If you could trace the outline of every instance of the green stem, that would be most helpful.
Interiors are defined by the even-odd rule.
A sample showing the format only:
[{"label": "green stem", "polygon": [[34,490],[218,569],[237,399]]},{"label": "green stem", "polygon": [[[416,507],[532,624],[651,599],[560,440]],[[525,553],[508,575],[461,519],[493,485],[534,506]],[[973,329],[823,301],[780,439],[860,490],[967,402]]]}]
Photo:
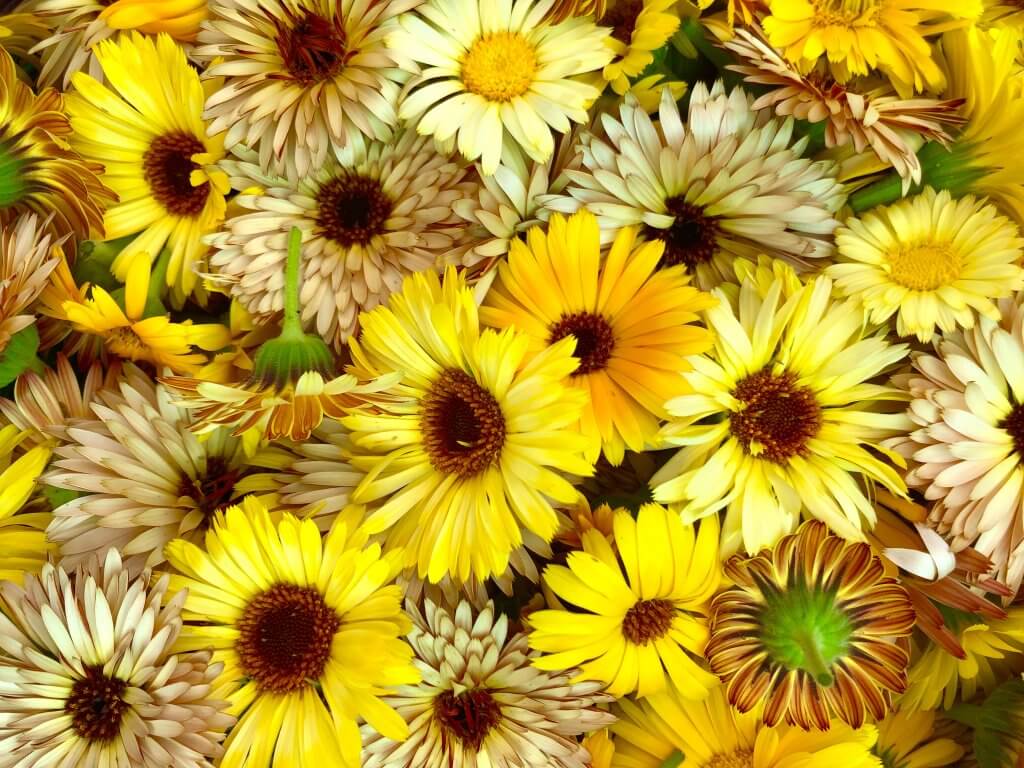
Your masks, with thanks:
[{"label": "green stem", "polygon": [[834,678],[825,660],[822,655],[812,631],[797,631],[793,639],[804,654],[804,669],[811,673],[820,686],[829,686],[834,682]]},{"label": "green stem", "polygon": [[299,301],[301,250],[302,231],[297,227],[293,227],[289,233],[284,292],[284,314],[281,337],[286,338],[303,337],[299,308]]},{"label": "green stem", "polygon": [[902,178],[893,171],[885,177],[853,193],[849,199],[849,204],[854,213],[859,214],[874,207],[891,204],[902,197]]},{"label": "green stem", "polygon": [[683,763],[684,755],[679,751],[675,751],[663,762],[660,768],[676,768]]}]

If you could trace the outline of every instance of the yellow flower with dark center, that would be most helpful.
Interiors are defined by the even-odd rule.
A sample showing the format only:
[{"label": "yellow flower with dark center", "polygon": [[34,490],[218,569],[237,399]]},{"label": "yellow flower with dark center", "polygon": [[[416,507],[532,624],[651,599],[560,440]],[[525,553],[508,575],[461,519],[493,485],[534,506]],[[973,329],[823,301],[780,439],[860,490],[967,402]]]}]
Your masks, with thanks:
[{"label": "yellow flower with dark center", "polygon": [[978,314],[997,319],[1000,314],[994,302],[1024,287],[1024,270],[1019,263],[1024,243],[1015,224],[999,214],[995,206],[969,196],[954,200],[948,191],[938,193],[927,187],[921,194],[848,220],[836,233],[837,263],[826,268],[825,273],[835,280],[836,293],[862,301],[873,323],[883,323],[895,314],[897,333],[901,336],[916,335],[920,341],[927,342],[937,330],[948,333],[960,328],[974,328]]},{"label": "yellow flower with dark center", "polygon": [[659,241],[636,244],[637,228],[623,228],[602,264],[598,225],[595,215],[583,210],[569,218],[554,215],[545,234],[539,227],[529,230],[527,242],[512,240],[508,262],[499,266],[499,278],[489,292],[480,313],[483,323],[500,328],[514,327],[530,335],[534,353],[571,335],[577,343],[573,354],[580,362],[569,382],[588,396],[579,427],[588,440],[587,459],[595,462],[602,451],[613,465],[621,464],[625,450],[640,451],[654,442],[666,401],[680,391],[679,372],[686,369],[685,357],[707,351],[712,342],[709,332],[697,326],[698,312],[713,305],[714,299],[690,286],[683,265],[657,271],[664,247]]},{"label": "yellow flower with dark center", "polygon": [[427,67],[416,69],[399,108],[399,117],[414,123],[420,135],[432,135],[439,141],[455,140],[460,153],[469,160],[481,159],[483,174],[494,174],[506,143],[515,144],[536,162],[544,162],[555,152],[552,131],[567,133],[571,122],[586,123],[588,108],[599,95],[599,89],[578,77],[602,69],[614,55],[604,42],[610,30],[597,27],[590,18],[573,17],[556,24],[540,20],[554,5],[555,0],[519,0],[503,5],[492,5],[483,0],[431,0],[399,18],[399,29],[387,36],[389,48]]},{"label": "yellow flower with dark center", "polygon": [[348,370],[362,380],[400,371],[402,381],[383,391],[393,402],[379,402],[375,409],[356,410],[341,421],[352,433],[351,465],[368,473],[352,494],[354,503],[372,505],[365,524],[372,533],[388,532],[388,545],[405,547],[405,563],[435,583],[448,574],[459,581],[505,573],[510,555],[522,542],[524,529],[549,542],[558,531],[558,518],[551,502],[573,503],[578,494],[562,473],[588,476],[593,466],[581,456],[586,442],[576,429],[585,396],[564,381],[580,364],[572,355],[574,341],[568,337],[529,357],[530,336],[514,329],[480,331],[477,305],[464,277],[449,268],[442,283],[432,271],[410,276],[387,305],[361,315],[362,334],[349,342],[354,365]]},{"label": "yellow flower with dark center", "polygon": [[769,13],[762,21],[770,42],[794,62],[809,69],[824,55],[833,73],[841,83],[854,76],[867,75],[877,68],[888,77],[905,98],[914,91],[931,90],[941,91],[945,83],[942,71],[935,62],[927,37],[964,25],[981,14],[981,0],[971,0],[961,3],[937,3],[930,0],[768,0]]},{"label": "yellow flower with dark center", "polygon": [[697,532],[658,504],[642,506],[635,521],[625,509],[617,512],[614,519],[614,549],[600,531],[592,529],[582,533],[583,551],[570,553],[566,566],[550,565],[544,571],[545,584],[561,600],[576,607],[571,610],[542,610],[530,614],[530,646],[547,653],[534,663],[538,668],[552,670],[580,667],[578,679],[599,680],[617,698],[634,692],[645,697],[673,685],[684,697],[701,699],[715,684],[715,679],[698,662],[708,637],[706,619],[709,601],[720,583],[717,518],[705,518]]},{"label": "yellow flower with dark center", "polygon": [[225,196],[229,188],[227,175],[215,165],[223,156],[223,134],[208,135],[207,125],[201,118],[205,94],[197,73],[189,64],[183,50],[167,34],[151,39],[134,32],[98,44],[95,54],[107,80],[106,86],[83,72],[72,78],[77,91],[67,98],[75,132],[72,145],[86,157],[105,165],[104,177],[121,199],[107,211],[104,221],[107,239],[138,235],[114,258],[113,271],[123,280],[135,255],[145,252],[155,259],[166,245],[170,252],[166,277],[173,301],[179,306],[199,285],[194,267],[204,261],[208,247],[201,239],[221,224],[226,211]]},{"label": "yellow flower with dark center", "polygon": [[325,766],[359,767],[361,746],[357,718],[363,718],[384,737],[401,740],[409,734],[406,721],[378,698],[394,686],[415,684],[421,676],[411,663],[412,651],[401,639],[411,624],[400,608],[401,590],[391,583],[400,568],[400,552],[382,555],[380,546],[368,544],[365,534],[349,532],[343,523],[335,525],[323,540],[314,522],[285,514],[275,523],[266,508],[250,496],[221,515],[206,536],[206,551],[182,539],[167,545],[167,560],[184,575],[170,577],[172,589],[189,589],[184,606],[186,624],[174,648],[180,650],[212,648],[214,660],[224,664],[215,689],[229,700],[239,720],[226,741],[223,764],[246,768],[268,768],[297,760],[305,766],[321,760]]},{"label": "yellow flower with dark center", "polygon": [[128,265],[123,310],[105,289],[93,285],[88,299],[64,301],[61,308],[63,318],[79,332],[101,337],[105,350],[119,357],[135,361],[149,361],[159,370],[163,365],[178,373],[193,373],[207,361],[207,357],[196,349],[214,351],[226,346],[230,341],[229,330],[220,324],[193,324],[191,320],[173,322],[168,315],[145,317],[146,298],[150,289],[150,259],[146,252],[136,254]]},{"label": "yellow flower with dark center", "polygon": [[818,518],[843,537],[862,541],[861,529],[873,526],[875,513],[862,481],[872,481],[896,494],[906,494],[901,475],[876,455],[879,451],[900,463],[900,457],[881,446],[883,440],[906,431],[910,420],[887,404],[907,397],[895,388],[868,382],[906,357],[906,346],[890,344],[883,334],[868,329],[862,308],[850,302],[836,302],[831,299],[831,281],[821,276],[804,286],[789,271],[773,272],[747,264],[739,272],[749,271],[738,288],[715,290],[720,304],[704,312],[708,327],[715,335],[714,347],[706,355],[690,357],[682,375],[691,390],[665,404],[672,418],[661,430],[666,443],[682,448],[651,478],[655,500],[675,506],[688,521],[726,510],[721,548],[727,555],[742,549],[753,554],[796,528],[802,515]]},{"label": "yellow flower with dark center", "polygon": [[901,693],[907,688],[908,653],[893,641],[911,634],[916,615],[906,590],[894,579],[886,576],[883,564],[865,542],[850,543],[830,533],[824,523],[810,520],[795,534],[782,538],[775,547],[747,560],[735,555],[725,566],[726,576],[736,585],[715,597],[711,609],[710,637],[705,653],[715,673],[726,683],[729,702],[743,713],[764,705],[763,720],[769,726],[785,721],[803,728],[827,729],[834,716],[859,729],[869,716],[881,720],[889,709],[891,693]]},{"label": "yellow flower with dark center", "polygon": [[63,96],[54,89],[44,88],[37,95],[20,80],[14,62],[5,50],[0,50],[0,226],[8,226],[25,213],[34,213],[47,222],[46,229],[58,238],[71,235],[78,239],[85,239],[103,234],[103,210],[117,199],[100,179],[101,166],[67,146],[73,130],[63,110]]},{"label": "yellow flower with dark center", "polygon": [[654,59],[654,51],[666,44],[679,28],[680,20],[675,0],[611,0],[599,23],[612,28],[611,34],[605,41],[616,57],[605,66],[602,73],[605,80],[609,82],[616,93],[623,94],[630,88],[630,80],[637,77]]}]

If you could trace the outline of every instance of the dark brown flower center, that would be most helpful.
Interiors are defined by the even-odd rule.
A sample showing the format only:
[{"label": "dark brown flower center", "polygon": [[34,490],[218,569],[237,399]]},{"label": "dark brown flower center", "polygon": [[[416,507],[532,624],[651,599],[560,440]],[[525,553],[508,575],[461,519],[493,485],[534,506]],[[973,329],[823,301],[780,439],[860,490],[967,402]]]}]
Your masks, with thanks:
[{"label": "dark brown flower center", "polygon": [[188,133],[170,133],[158,137],[152,141],[143,158],[144,177],[154,197],[170,214],[186,217],[197,217],[205,206],[209,192],[209,184],[204,182],[194,187],[190,180],[190,174],[201,167],[191,159],[193,155],[206,152],[206,148],[198,138]]},{"label": "dark brown flower center", "polygon": [[821,409],[811,389],[796,384],[796,377],[791,373],[774,374],[766,368],[740,381],[732,394],[741,403],[741,409],[730,415],[730,428],[732,433],[750,454],[775,463],[783,463],[795,455],[805,455],[807,442],[817,434],[821,426]]},{"label": "dark brown flower center", "polygon": [[643,9],[643,0],[620,0],[601,19],[601,25],[612,27],[611,37],[629,45],[639,15]]},{"label": "dark brown flower center", "polygon": [[127,686],[126,682],[116,678],[107,677],[100,666],[87,666],[85,670],[85,676],[75,681],[70,694],[65,703],[65,712],[71,716],[74,729],[81,738],[91,741],[107,742],[116,738],[120,731],[122,717],[128,706],[122,698]]},{"label": "dark brown flower center", "polygon": [[421,423],[426,449],[432,464],[438,472],[468,477],[478,474],[498,459],[505,441],[506,427],[504,415],[499,404],[492,394],[462,370],[448,369],[442,373],[423,401]]},{"label": "dark brown flower center", "polygon": [[226,460],[220,456],[207,457],[205,472],[194,479],[186,475],[183,475],[178,495],[191,498],[208,522],[215,513],[229,505],[240,473],[237,469],[230,468]]},{"label": "dark brown flower center", "polygon": [[623,636],[631,643],[637,645],[645,645],[666,635],[671,627],[672,620],[675,614],[675,607],[671,601],[663,599],[640,600],[628,610],[623,620],[622,627]]},{"label": "dark brown flower center", "polygon": [[581,361],[573,376],[581,375],[604,369],[610,359],[615,344],[613,328],[605,318],[597,314],[585,313],[564,314],[551,329],[549,344],[552,344],[572,334],[576,340],[574,356]]},{"label": "dark brown flower center", "polygon": [[1001,428],[1005,429],[1012,439],[1014,447],[1019,457],[1024,461],[1024,405],[1017,405],[1014,406],[1010,413],[999,425]]},{"label": "dark brown flower center", "polygon": [[309,682],[319,679],[330,656],[332,640],[340,625],[340,620],[316,589],[287,584],[278,584],[254,598],[247,606],[238,624],[239,636],[236,647],[244,670],[264,690],[281,693],[297,690]]},{"label": "dark brown flower center", "polygon": [[644,235],[649,240],[658,239],[666,244],[660,264],[664,267],[675,266],[681,264],[691,268],[710,261],[716,249],[716,236],[718,232],[717,220],[713,217],[706,216],[700,207],[687,203],[681,195],[666,199],[667,213],[675,217],[674,223],[667,229],[658,229],[645,226]]},{"label": "dark brown flower center", "polygon": [[344,173],[322,184],[317,194],[317,223],[324,236],[345,248],[355,245],[368,245],[373,237],[383,232],[385,223],[391,214],[393,205],[378,180],[353,173]]},{"label": "dark brown flower center", "polygon": [[288,12],[284,19],[274,19],[277,30],[276,41],[284,66],[295,81],[307,87],[331,78],[343,68],[349,56],[340,3],[334,19],[327,19],[308,10],[302,11],[302,15],[297,17]]},{"label": "dark brown flower center", "polygon": [[434,714],[445,734],[456,739],[471,753],[479,750],[488,733],[500,723],[502,716],[500,706],[487,689],[478,688],[465,691],[457,695],[450,691],[446,691],[434,699]]}]

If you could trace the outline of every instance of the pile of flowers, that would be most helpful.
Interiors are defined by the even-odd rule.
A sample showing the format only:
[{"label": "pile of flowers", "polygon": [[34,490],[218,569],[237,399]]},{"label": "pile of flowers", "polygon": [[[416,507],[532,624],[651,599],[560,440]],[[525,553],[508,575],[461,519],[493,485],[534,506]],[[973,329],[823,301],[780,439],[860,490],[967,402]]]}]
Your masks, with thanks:
[{"label": "pile of flowers", "polygon": [[1021,768],[1024,752],[1024,3],[1016,0],[13,0],[0,6],[0,768]]}]

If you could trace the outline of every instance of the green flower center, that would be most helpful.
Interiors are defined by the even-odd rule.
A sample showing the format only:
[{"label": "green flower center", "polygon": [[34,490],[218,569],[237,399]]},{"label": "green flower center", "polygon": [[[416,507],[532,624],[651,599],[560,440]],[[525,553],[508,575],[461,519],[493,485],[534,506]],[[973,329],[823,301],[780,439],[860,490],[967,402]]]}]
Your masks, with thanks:
[{"label": "green flower center", "polygon": [[26,189],[24,170],[25,160],[18,157],[10,151],[9,143],[0,143],[0,208],[6,208],[19,202],[24,196]]},{"label": "green flower center", "polygon": [[836,661],[846,655],[853,630],[853,626],[847,614],[838,603],[833,592],[802,585],[796,585],[783,592],[765,591],[766,601],[760,617],[761,629],[761,642],[772,660],[790,670],[802,670],[810,674],[820,685],[829,686],[835,681],[831,669]]}]

